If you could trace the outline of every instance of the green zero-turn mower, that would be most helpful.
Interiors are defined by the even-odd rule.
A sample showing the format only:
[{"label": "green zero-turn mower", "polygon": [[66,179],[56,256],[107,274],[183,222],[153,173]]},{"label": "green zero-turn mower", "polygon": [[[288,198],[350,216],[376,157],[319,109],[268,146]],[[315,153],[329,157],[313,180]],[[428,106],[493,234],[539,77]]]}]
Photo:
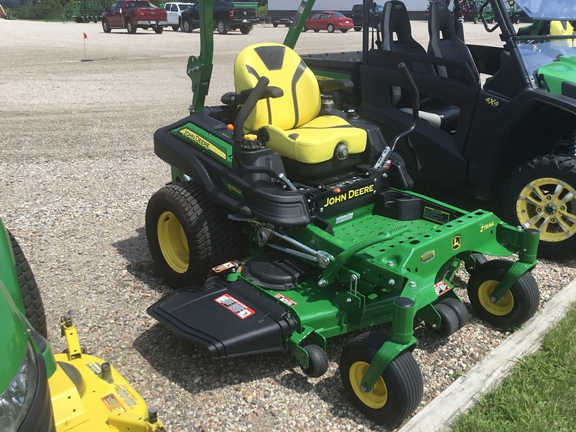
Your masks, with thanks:
[{"label": "green zero-turn mower", "polygon": [[0,349],[2,353],[0,364],[0,432],[166,432],[155,408],[148,409],[144,400],[116,369],[106,361],[88,354],[86,347],[80,345],[76,328],[70,313],[62,317],[60,325],[61,335],[66,338],[67,348],[63,353],[55,354],[47,340],[46,318],[42,301],[33,273],[23,252],[13,235],[6,229],[0,219]]},{"label": "green zero-turn mower", "polygon": [[[388,145],[377,127],[360,119],[354,111],[344,112],[334,109],[331,98],[320,95],[339,86],[350,86],[349,81],[327,81],[321,85],[291,47],[263,42],[246,48],[239,53],[234,65],[235,91],[223,95],[221,106],[203,106],[209,82],[212,56],[211,1],[201,1],[202,51],[199,57],[191,57],[187,66],[195,94],[189,116],[156,131],[154,136],[155,154],[172,166],[172,182],[151,196],[146,213],[146,232],[151,253],[158,270],[174,291],[147,309],[149,314],[176,333],[206,347],[214,359],[290,349],[306,375],[319,378],[329,368],[325,351],[328,338],[390,322],[391,334],[369,331],[353,339],[343,350],[340,360],[341,381],[351,401],[367,416],[381,423],[396,424],[414,411],[421,401],[424,381],[412,354],[417,342],[412,332],[416,317],[441,336],[448,337],[468,322],[468,311],[453,288],[451,278],[462,262],[471,275],[467,291],[478,316],[498,326],[518,326],[534,315],[539,303],[539,289],[530,271],[536,264],[538,232],[506,225],[490,212],[479,210],[470,213],[408,191],[411,183],[400,158],[392,152],[398,140],[410,133],[418,123],[418,93],[407,69],[399,64],[398,75],[413,95],[413,124]],[[518,261],[486,260],[485,255],[508,256],[518,252]],[[296,29],[303,24],[309,8],[302,8],[295,20]]]}]

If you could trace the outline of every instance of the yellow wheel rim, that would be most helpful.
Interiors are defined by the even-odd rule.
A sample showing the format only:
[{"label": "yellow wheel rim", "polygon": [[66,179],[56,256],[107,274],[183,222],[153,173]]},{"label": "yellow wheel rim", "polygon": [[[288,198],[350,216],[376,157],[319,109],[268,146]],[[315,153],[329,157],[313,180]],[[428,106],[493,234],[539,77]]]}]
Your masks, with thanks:
[{"label": "yellow wheel rim", "polygon": [[540,239],[547,242],[559,242],[567,239],[576,233],[576,190],[566,182],[555,178],[539,178],[531,182],[523,188],[517,200],[516,208],[519,221],[523,227],[536,229],[541,232]]},{"label": "yellow wheel rim", "polygon": [[478,297],[481,304],[484,309],[493,315],[500,316],[504,316],[510,313],[514,306],[514,297],[510,291],[507,292],[498,303],[493,303],[489,300],[491,295],[497,286],[499,282],[495,280],[490,280],[481,284],[478,290]]},{"label": "yellow wheel rim", "polygon": [[168,265],[177,273],[184,273],[188,270],[189,264],[189,251],[187,239],[181,224],[176,216],[171,211],[167,211],[162,214],[158,220],[157,232],[160,249]]},{"label": "yellow wheel rim", "polygon": [[359,361],[352,364],[349,371],[349,376],[351,385],[356,395],[363,404],[373,409],[380,409],[387,403],[388,395],[387,387],[382,377],[379,377],[371,392],[363,392],[361,389],[361,382],[370,365],[367,362]]}]

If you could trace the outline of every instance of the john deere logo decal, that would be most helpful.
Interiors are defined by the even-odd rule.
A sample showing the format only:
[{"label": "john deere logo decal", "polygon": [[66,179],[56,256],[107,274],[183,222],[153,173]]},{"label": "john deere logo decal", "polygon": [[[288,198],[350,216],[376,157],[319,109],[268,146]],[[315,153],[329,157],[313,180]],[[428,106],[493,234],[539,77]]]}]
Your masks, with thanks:
[{"label": "john deere logo decal", "polygon": [[458,236],[455,236],[452,240],[452,249],[455,250],[459,249],[461,245],[461,238],[458,234]]}]

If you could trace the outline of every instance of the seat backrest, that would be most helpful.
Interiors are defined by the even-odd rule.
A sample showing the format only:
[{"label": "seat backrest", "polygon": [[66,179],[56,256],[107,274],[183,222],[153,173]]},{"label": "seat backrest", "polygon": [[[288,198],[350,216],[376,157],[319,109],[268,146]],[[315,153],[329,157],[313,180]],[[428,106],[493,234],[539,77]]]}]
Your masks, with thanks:
[{"label": "seat backrest", "polygon": [[[385,3],[383,7],[381,31],[382,31],[382,43],[381,48],[384,50],[411,54],[426,55],[426,50],[412,37],[411,30],[411,26],[406,7],[403,2],[394,0]],[[420,72],[430,74],[435,74],[432,65],[414,62],[414,70]]]},{"label": "seat backrest", "polygon": [[[475,81],[479,84],[480,80],[479,73],[469,50],[465,43],[458,37],[455,31],[453,19],[449,9],[444,2],[438,1],[430,4],[428,27],[429,36],[428,55],[440,58],[464,62],[470,69],[473,75]],[[438,75],[444,77],[452,78],[465,81],[465,72],[457,68],[451,68],[443,66],[438,66]]]},{"label": "seat backrest", "polygon": [[254,88],[261,76],[266,76],[270,81],[269,85],[281,88],[285,94],[281,97],[260,100],[245,123],[244,130],[255,130],[265,125],[273,125],[284,130],[289,130],[302,125],[317,117],[321,103],[320,92],[317,80],[313,73],[293,50],[285,45],[269,43],[262,43],[248,46],[240,52],[235,60],[234,69],[235,88],[237,92],[247,89]]}]

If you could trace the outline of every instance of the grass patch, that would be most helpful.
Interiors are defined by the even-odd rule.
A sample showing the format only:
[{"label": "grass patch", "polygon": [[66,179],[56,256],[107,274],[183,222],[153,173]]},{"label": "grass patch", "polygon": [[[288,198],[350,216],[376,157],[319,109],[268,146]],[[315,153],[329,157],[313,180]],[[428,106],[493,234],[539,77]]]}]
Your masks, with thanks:
[{"label": "grass patch", "polygon": [[518,432],[546,431],[551,432],[572,431],[576,430],[576,398],[574,392],[576,385],[576,303],[560,322],[546,334],[540,351],[521,360],[498,388],[482,397],[479,403],[457,419],[450,430],[454,432],[491,432],[495,431]]}]

